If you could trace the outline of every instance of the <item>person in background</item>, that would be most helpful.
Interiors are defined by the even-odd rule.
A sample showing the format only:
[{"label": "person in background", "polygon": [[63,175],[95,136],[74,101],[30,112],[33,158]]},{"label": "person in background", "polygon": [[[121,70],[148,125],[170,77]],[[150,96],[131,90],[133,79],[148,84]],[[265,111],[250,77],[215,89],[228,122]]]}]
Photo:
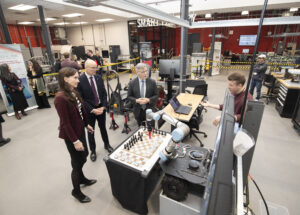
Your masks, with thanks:
[{"label": "person in background", "polygon": [[252,78],[249,92],[253,97],[254,91],[255,86],[256,88],[256,99],[259,100],[261,95],[262,82],[263,82],[267,68],[266,59],[266,55],[262,54],[258,56],[258,63],[254,65]]},{"label": "person in background", "polygon": [[12,102],[15,114],[15,116],[19,121],[21,118],[20,114],[19,116],[19,112],[20,110],[23,116],[27,116],[27,115],[24,110],[28,107],[28,104],[23,92],[23,89],[22,82],[15,73],[11,72],[11,68],[6,64],[1,64],[0,67],[0,78],[2,82],[6,87],[7,91],[10,95]]},{"label": "person in background", "polygon": [[[102,77],[96,74],[97,66],[95,62],[89,59],[85,63],[85,68],[86,70],[84,74],[79,77],[80,82],[78,86],[78,90],[83,99],[85,107],[88,113],[89,123],[94,129],[96,121],[97,120],[100,130],[103,142],[104,142],[104,147],[109,153],[113,151],[113,149],[110,145],[108,136],[106,128],[106,118],[107,98],[107,94]],[[96,161],[97,157],[96,152],[96,146],[94,134],[90,133],[89,132],[88,136],[91,153],[90,157],[92,161]]]},{"label": "person in background", "polygon": [[67,52],[63,54],[65,59],[61,62],[61,68],[68,67],[70,67],[78,70],[82,69],[82,66],[75,61],[71,60],[70,57],[70,53]]},{"label": "person in background", "polygon": [[28,61],[28,66],[27,75],[29,79],[29,85],[32,87],[35,97],[38,107],[38,109],[49,108],[51,108],[50,103],[49,105],[48,99],[46,94],[46,90],[45,83],[43,77],[43,71],[41,67],[37,61],[33,59],[32,59]]},{"label": "person in background", "polygon": [[86,186],[89,186],[97,182],[96,180],[91,180],[86,178],[83,173],[82,169],[86,161],[86,157],[88,156],[88,150],[86,142],[85,132],[84,128],[86,128],[90,134],[94,132],[91,126],[88,125],[87,115],[83,105],[82,99],[76,89],[79,82],[77,69],[66,67],[59,71],[58,81],[59,83],[60,91],[56,94],[54,102],[60,121],[59,126],[59,137],[64,139],[67,148],[71,158],[72,171],[71,176],[73,186],[72,195],[78,200],[82,203],[86,203],[92,201],[89,197],[82,193],[80,186],[82,184]]},{"label": "person in background", "polygon": [[0,147],[1,147],[10,142],[12,140],[9,138],[4,138],[3,135],[2,123],[5,122],[5,121],[2,116],[1,114],[0,117]]},{"label": "person in background", "polygon": [[63,55],[62,55],[60,59],[56,60],[54,67],[55,72],[58,73],[61,68],[61,62],[65,59]]},{"label": "person in background", "polygon": [[130,82],[129,85],[128,92],[128,96],[129,102],[130,100],[133,105],[133,112],[136,120],[139,126],[143,125],[142,124],[146,119],[146,115],[145,110],[151,108],[151,109],[155,106],[157,98],[158,98],[158,90],[155,81],[149,78],[148,77],[148,69],[147,65],[143,63],[140,63],[136,65],[136,67],[137,77]]},{"label": "person in background", "polygon": [[[245,95],[245,91],[244,86],[246,80],[245,76],[239,73],[235,72],[235,73],[230,74],[227,79],[228,79],[228,89],[230,92],[234,97],[234,114],[235,120],[236,122],[240,122],[241,113],[244,99]],[[208,107],[213,108],[218,110],[222,110],[223,108],[223,104],[218,105],[209,103],[208,101],[200,103],[205,107]],[[221,117],[217,116],[212,123],[216,126],[218,126],[220,122]],[[252,95],[248,93],[247,98],[247,100],[253,100],[253,99]]]},{"label": "person in background", "polygon": [[87,58],[92,60],[96,62],[97,66],[101,66],[102,65],[101,62],[100,58],[96,55],[94,55],[92,50],[88,50],[87,53]]}]

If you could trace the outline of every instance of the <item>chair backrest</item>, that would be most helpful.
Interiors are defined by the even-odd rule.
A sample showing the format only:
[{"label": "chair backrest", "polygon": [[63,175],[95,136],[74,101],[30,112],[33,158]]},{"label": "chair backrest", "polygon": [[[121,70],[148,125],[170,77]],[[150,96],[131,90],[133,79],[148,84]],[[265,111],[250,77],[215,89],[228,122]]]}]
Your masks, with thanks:
[{"label": "chair backrest", "polygon": [[274,77],[270,74],[265,74],[264,79],[264,83],[272,83],[274,79]]},{"label": "chair backrest", "polygon": [[208,85],[206,83],[202,83],[204,84],[198,85],[194,88],[193,94],[202,95],[207,96],[207,91]]}]

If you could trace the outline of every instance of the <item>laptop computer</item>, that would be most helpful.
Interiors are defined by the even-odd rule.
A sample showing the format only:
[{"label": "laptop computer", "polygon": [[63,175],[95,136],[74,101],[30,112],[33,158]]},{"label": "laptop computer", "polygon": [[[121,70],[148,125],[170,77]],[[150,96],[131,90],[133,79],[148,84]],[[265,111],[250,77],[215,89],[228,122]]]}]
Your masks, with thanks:
[{"label": "laptop computer", "polygon": [[181,105],[177,98],[177,95],[175,96],[170,100],[170,104],[176,113],[183,114],[184,114],[188,115],[190,112],[192,108],[192,107]]}]

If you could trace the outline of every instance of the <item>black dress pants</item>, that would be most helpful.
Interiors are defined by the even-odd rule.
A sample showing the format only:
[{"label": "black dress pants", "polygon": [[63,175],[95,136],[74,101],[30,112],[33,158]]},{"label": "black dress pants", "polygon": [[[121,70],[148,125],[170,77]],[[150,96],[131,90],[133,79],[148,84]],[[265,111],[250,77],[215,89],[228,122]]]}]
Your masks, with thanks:
[{"label": "black dress pants", "polygon": [[45,93],[42,95],[38,95],[38,92],[35,88],[34,93],[37,104],[39,108],[50,108],[50,105],[48,101],[47,95]]},{"label": "black dress pants", "polygon": [[[104,146],[105,146],[109,145],[109,141],[107,132],[106,127],[106,110],[104,110],[104,112],[100,115],[96,115],[92,113],[89,113],[89,125],[95,128],[96,120],[98,123],[98,124],[103,142],[104,142]],[[88,133],[88,136],[89,144],[91,152],[95,152],[96,150],[96,144],[95,140],[94,133]]]},{"label": "black dress pants", "polygon": [[84,147],[84,151],[77,151],[72,141],[66,140],[65,141],[65,142],[71,158],[72,171],[71,176],[74,189],[75,192],[80,192],[80,183],[86,182],[85,181],[86,179],[84,175],[82,170],[83,166],[87,160],[88,152],[84,128],[83,127],[81,136],[79,139],[82,143]]},{"label": "black dress pants", "polygon": [[138,124],[138,126],[144,125],[144,123],[146,119],[146,110],[145,110],[141,108],[139,114],[140,115],[135,116],[135,118]]}]

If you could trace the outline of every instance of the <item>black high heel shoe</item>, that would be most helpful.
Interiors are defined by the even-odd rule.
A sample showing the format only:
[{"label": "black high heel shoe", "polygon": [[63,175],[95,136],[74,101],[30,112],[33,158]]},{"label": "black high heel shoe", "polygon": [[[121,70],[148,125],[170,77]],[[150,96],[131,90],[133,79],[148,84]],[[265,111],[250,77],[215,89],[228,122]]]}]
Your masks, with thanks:
[{"label": "black high heel shoe", "polygon": [[75,192],[73,189],[72,192],[72,196],[76,198],[79,202],[83,203],[87,203],[92,201],[91,200],[88,196],[85,195],[81,192]]}]

